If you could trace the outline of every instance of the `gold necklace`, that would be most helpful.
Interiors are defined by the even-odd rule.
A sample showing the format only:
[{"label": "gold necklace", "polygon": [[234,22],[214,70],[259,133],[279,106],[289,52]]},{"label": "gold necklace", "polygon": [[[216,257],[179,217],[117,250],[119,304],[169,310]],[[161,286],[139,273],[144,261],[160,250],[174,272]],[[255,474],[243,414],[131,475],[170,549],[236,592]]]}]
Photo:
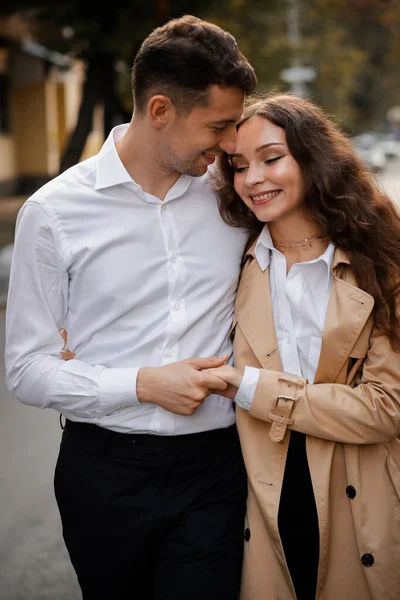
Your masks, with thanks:
[{"label": "gold necklace", "polygon": [[312,247],[312,242],[316,240],[321,241],[327,236],[325,235],[316,235],[309,238],[306,238],[300,241],[292,242],[273,240],[275,239],[271,238],[275,247],[283,253],[284,253],[287,248],[300,247],[304,250],[309,246]]}]

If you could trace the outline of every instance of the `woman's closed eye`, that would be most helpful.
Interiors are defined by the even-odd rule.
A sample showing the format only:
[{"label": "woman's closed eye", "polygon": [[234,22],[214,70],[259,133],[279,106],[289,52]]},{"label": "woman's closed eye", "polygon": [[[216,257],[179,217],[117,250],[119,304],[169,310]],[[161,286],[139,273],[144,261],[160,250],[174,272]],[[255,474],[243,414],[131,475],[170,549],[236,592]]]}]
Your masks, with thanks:
[{"label": "woman's closed eye", "polygon": [[275,162],[279,160],[284,157],[284,155],[280,155],[280,156],[275,157],[268,159],[267,158],[264,162],[267,164],[270,164]]},{"label": "woman's closed eye", "polygon": [[[248,169],[248,165],[243,165],[239,163],[235,164],[236,163],[232,161],[232,166],[235,173],[240,173],[244,172]],[[263,162],[266,164],[272,164],[284,157],[284,155],[280,155],[272,158],[265,159]]]}]

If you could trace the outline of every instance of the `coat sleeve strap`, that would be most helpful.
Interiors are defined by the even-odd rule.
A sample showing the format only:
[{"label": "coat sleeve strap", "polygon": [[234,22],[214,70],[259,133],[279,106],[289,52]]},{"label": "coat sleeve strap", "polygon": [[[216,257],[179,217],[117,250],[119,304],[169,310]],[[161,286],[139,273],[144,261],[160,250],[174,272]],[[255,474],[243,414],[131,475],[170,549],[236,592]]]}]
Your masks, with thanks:
[{"label": "coat sleeve strap", "polygon": [[279,376],[280,388],[275,409],[268,415],[272,422],[269,434],[270,439],[274,442],[279,442],[283,440],[286,432],[287,426],[293,424],[294,420],[291,416],[292,410],[296,401],[297,390],[305,387],[306,380],[295,375],[284,373]]}]

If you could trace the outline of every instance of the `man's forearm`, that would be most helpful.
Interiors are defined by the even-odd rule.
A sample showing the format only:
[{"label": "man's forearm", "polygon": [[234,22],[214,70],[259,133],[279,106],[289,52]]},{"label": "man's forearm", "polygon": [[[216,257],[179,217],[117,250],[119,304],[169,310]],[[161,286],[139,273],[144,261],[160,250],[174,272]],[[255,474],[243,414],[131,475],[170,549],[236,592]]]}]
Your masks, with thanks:
[{"label": "man's forearm", "polygon": [[52,408],[68,416],[88,419],[95,418],[100,418],[117,410],[124,406],[138,404],[136,393],[136,379],[138,368],[107,368],[103,366],[92,366],[76,359],[67,361],[60,360],[58,356],[45,356],[36,354],[25,357],[21,357],[6,368],[6,382],[8,387],[21,402],[41,408]]}]

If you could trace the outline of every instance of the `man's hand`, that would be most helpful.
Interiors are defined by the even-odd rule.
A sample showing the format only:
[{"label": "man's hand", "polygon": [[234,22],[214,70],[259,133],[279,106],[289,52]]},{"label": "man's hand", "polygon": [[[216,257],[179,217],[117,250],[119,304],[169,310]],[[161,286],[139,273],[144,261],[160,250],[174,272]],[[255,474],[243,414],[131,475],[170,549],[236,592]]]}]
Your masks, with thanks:
[{"label": "man's hand", "polygon": [[[214,369],[224,364],[229,356],[225,355],[221,357],[197,358],[188,359],[160,367],[141,368],[138,373],[137,380],[137,395],[140,402],[152,402],[173,413],[185,415],[190,415],[194,413],[208,395],[214,393],[228,396],[226,392],[229,386],[224,380],[213,373]],[[61,329],[60,334],[64,341],[64,347],[60,354],[61,360],[70,360],[75,358],[75,354],[67,349],[67,333],[66,329]]]},{"label": "man's hand", "polygon": [[136,390],[138,399],[141,403],[152,402],[173,413],[184,415],[192,415],[210,393],[220,393],[228,387],[224,380],[214,374],[214,369],[224,364],[228,357],[228,355],[220,357],[196,358],[187,359],[159,367],[140,368],[138,372]]},{"label": "man's hand", "polygon": [[225,390],[218,391],[214,392],[233,400],[240,386],[243,376],[242,372],[235,368],[226,364],[224,364],[216,368],[209,370],[208,368],[207,372],[212,374],[218,377],[228,385]]}]

